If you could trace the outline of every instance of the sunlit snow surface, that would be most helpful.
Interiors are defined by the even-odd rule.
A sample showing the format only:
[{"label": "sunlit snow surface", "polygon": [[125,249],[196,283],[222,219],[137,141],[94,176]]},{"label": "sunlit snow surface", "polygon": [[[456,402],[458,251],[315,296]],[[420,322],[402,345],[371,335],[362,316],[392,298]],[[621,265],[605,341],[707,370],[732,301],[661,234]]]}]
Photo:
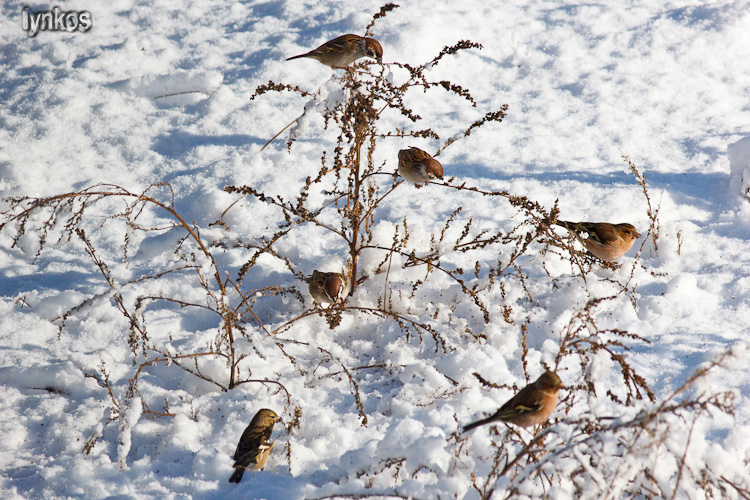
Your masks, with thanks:
[{"label": "sunlit snow surface", "polygon": [[[0,231],[0,437],[0,498],[295,498],[388,493],[419,498],[478,497],[469,475],[486,476],[493,456],[488,427],[473,431],[459,456],[450,434],[466,423],[494,411],[513,394],[509,389],[486,390],[472,372],[495,384],[525,385],[519,325],[528,323],[528,369],[533,379],[554,359],[562,331],[589,299],[613,294],[609,277],[625,282],[632,271],[637,307],[624,294],[597,309],[598,327],[624,329],[651,341],[634,343],[628,362],[644,376],[659,400],[684,383],[700,366],[733,347],[739,356],[704,379],[694,391],[736,391],[735,418],[714,410],[670,437],[665,446],[679,458],[689,443],[688,467],[676,498],[701,497],[695,481],[703,464],[747,484],[750,480],[750,359],[743,347],[750,330],[750,204],[740,196],[750,185],[750,129],[750,2],[646,1],[587,3],[464,0],[460,2],[409,1],[375,23],[374,34],[384,47],[384,62],[426,63],[444,47],[468,38],[484,47],[446,57],[429,75],[469,89],[478,106],[441,91],[411,92],[407,104],[444,139],[456,135],[491,110],[510,105],[502,124],[487,124],[439,155],[447,176],[468,184],[525,196],[550,209],[557,199],[563,219],[632,222],[644,235],[649,225],[646,200],[622,156],[627,155],[645,176],[660,222],[658,253],[649,239],[633,267],[640,240],[615,271],[596,269],[586,286],[565,261],[549,259],[549,273],[529,276],[533,301],[518,287],[486,295],[492,319],[487,325],[470,303],[451,303],[441,279],[398,307],[409,317],[434,320],[450,341],[451,353],[442,353],[430,336],[407,339],[392,320],[347,313],[334,331],[318,316],[300,322],[282,336],[308,344],[289,348],[300,364],[295,367],[263,332],[248,326],[248,337],[236,342],[255,378],[282,381],[292,404],[276,386],[251,383],[226,392],[174,366],[153,366],[142,376],[140,397],[126,398],[127,381],[134,375],[127,320],[115,307],[111,290],[79,241],[53,242],[34,260],[39,242],[29,233],[13,247],[11,226]],[[382,4],[377,2],[144,2],[124,0],[63,5],[90,11],[94,25],[88,33],[41,32],[31,39],[22,28],[22,2],[5,1],[0,12],[0,195],[51,196],[106,182],[138,193],[157,181],[172,184],[176,209],[210,241],[268,235],[282,219],[274,208],[248,196],[232,207],[223,218],[232,231],[211,225],[238,196],[224,193],[225,185],[249,185],[291,201],[307,177],[317,175],[324,150],[331,157],[336,135],[311,108],[293,131],[298,140],[287,150],[288,131],[261,153],[262,145],[304,110],[308,100],[286,91],[249,99],[256,87],[271,80],[322,94],[319,110],[339,99],[330,69],[310,59],[286,60],[342,33],[361,33]],[[431,186],[418,190],[403,184],[380,207],[374,234],[389,247],[395,226],[408,218],[413,247],[424,248],[457,206],[485,227],[512,228],[516,211],[503,201]],[[116,280],[124,282],[176,263],[180,230],[132,234],[127,262],[122,261],[124,226],[106,218],[123,206],[114,200],[96,206],[83,223]],[[246,474],[239,486],[228,483],[236,442],[257,409],[272,407],[289,423],[295,406],[302,410],[299,426],[288,433],[277,424],[275,449],[264,471]],[[201,350],[218,338],[218,317],[208,311],[174,305],[149,311],[151,339],[187,352]],[[305,225],[280,242],[278,249],[308,275],[315,269],[337,270],[347,263],[343,244],[325,231]],[[587,407],[598,415],[621,416],[605,391],[622,383],[617,367],[604,355],[586,368],[598,387]],[[607,477],[577,490],[572,480],[521,488],[518,495],[595,499],[606,487]],[[246,286],[297,285],[310,306],[307,288],[278,261],[267,258],[247,280]],[[144,289],[194,302],[205,300],[201,288],[167,278],[160,285],[144,284],[121,290],[131,303]],[[398,150],[413,145],[434,152],[442,142],[423,139],[380,140],[374,158],[395,172]],[[276,328],[305,308],[293,297],[266,301],[257,312],[265,323]],[[648,460],[654,484],[675,486],[675,471],[655,456],[633,454],[621,467]],[[355,293],[349,304],[372,306],[383,292],[383,279],[375,277]],[[251,251],[216,248],[218,263],[234,277]],[[352,370],[368,420],[365,427],[342,364],[350,368],[379,364],[384,368]],[[571,358],[559,372],[565,384],[577,384],[582,370]],[[115,422],[112,396],[100,385],[103,366],[122,406]],[[223,378],[227,363],[218,359],[200,367],[207,377]],[[363,255],[360,270],[372,273],[384,255]],[[59,334],[60,314],[85,303]],[[499,301],[513,304],[514,325],[504,322]],[[176,415],[152,420],[142,410],[141,400],[155,410]],[[395,115],[383,115],[382,128],[406,125]],[[401,280],[421,280],[423,269],[402,271]],[[327,203],[326,194],[315,191],[308,202],[315,207]],[[460,333],[467,325],[487,338],[479,341]],[[392,459],[404,459],[400,469],[384,467]],[[497,255],[481,255],[490,265]]]}]

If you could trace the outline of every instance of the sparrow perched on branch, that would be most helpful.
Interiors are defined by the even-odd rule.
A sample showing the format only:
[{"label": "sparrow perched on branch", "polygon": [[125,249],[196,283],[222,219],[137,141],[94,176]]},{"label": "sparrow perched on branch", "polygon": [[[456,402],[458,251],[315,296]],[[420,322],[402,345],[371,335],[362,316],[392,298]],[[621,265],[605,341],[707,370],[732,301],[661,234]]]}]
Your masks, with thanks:
[{"label": "sparrow perched on branch", "polygon": [[371,57],[380,62],[382,59],[383,50],[379,42],[372,38],[368,38],[353,34],[345,34],[326,42],[315,49],[309,52],[288,58],[287,61],[299,58],[307,57],[315,59],[323,64],[335,69],[338,68],[343,68],[351,64],[361,57]]},{"label": "sparrow perched on branch", "polygon": [[563,386],[560,378],[554,372],[545,371],[536,381],[526,386],[500,408],[496,413],[489,417],[467,425],[462,428],[464,433],[479,426],[498,421],[506,422],[522,427],[528,427],[543,423],[550,417],[557,404],[559,391]]},{"label": "sparrow perched on branch", "polygon": [[326,303],[334,303],[343,302],[345,298],[349,295],[350,290],[348,278],[341,273],[329,272],[322,272],[314,270],[312,276],[308,279],[309,291],[314,301],[319,304]]},{"label": "sparrow perched on branch", "polygon": [[245,470],[262,470],[268,459],[274,444],[270,439],[275,423],[281,421],[275,412],[269,409],[261,409],[255,415],[243,433],[238,444],[233,458],[235,471],[229,479],[229,482],[240,483]]},{"label": "sparrow perched on branch", "polygon": [[[591,254],[604,261],[615,261],[624,255],[633,245],[636,239],[641,237],[633,225],[626,223],[615,224],[603,223],[557,221],[554,223],[575,233],[576,237]],[[580,233],[587,233],[588,237],[584,240]]]},{"label": "sparrow perched on branch", "polygon": [[408,182],[417,185],[428,182],[432,180],[443,178],[443,168],[439,161],[435,160],[430,154],[416,147],[411,147],[408,149],[400,150],[398,154],[398,171],[402,178]]}]

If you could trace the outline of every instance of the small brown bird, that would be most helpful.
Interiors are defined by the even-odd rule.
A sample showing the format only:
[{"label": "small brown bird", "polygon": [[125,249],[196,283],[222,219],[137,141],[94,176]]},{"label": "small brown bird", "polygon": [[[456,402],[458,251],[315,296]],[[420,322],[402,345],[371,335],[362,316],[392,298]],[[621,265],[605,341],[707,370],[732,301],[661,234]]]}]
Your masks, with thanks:
[{"label": "small brown bird", "polygon": [[[615,261],[624,255],[633,245],[636,239],[641,237],[633,225],[626,223],[615,224],[603,223],[557,221],[554,223],[575,233],[576,237],[591,254],[604,261]],[[583,239],[580,233],[587,233],[589,238]]]},{"label": "small brown bird", "polygon": [[560,378],[554,372],[545,371],[536,381],[526,386],[500,408],[496,413],[489,417],[467,425],[463,427],[463,433],[482,425],[497,421],[507,422],[522,427],[528,427],[543,423],[550,417],[557,404],[559,391],[563,386]]},{"label": "small brown bird", "polygon": [[315,49],[309,52],[288,58],[287,60],[291,60],[306,57],[312,58],[332,68],[343,68],[351,64],[361,57],[371,57],[380,62],[382,59],[383,52],[380,44],[376,39],[368,38],[353,34],[345,34],[326,42]]},{"label": "small brown bird", "polygon": [[427,183],[432,180],[443,178],[443,168],[439,161],[435,160],[430,154],[416,147],[411,147],[408,149],[400,150],[398,154],[398,171],[402,178],[408,182],[414,184],[419,185],[423,183]]},{"label": "small brown bird", "polygon": [[349,295],[350,290],[348,278],[342,274],[333,272],[322,272],[314,270],[312,276],[308,279],[309,291],[314,301],[319,304],[326,303],[334,303],[343,302],[345,298]]},{"label": "small brown bird", "polygon": [[255,415],[243,433],[238,444],[233,458],[235,471],[229,479],[229,482],[240,483],[245,470],[262,470],[268,459],[274,444],[270,439],[275,423],[281,421],[275,412],[269,409],[261,409]]}]

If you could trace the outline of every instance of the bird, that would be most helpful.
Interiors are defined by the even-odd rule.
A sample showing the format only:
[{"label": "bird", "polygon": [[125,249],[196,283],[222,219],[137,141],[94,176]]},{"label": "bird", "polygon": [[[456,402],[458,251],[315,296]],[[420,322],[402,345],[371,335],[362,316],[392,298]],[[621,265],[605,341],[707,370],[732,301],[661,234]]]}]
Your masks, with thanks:
[{"label": "bird", "polygon": [[489,417],[467,425],[462,428],[464,433],[482,425],[500,421],[513,424],[520,427],[528,427],[543,423],[549,418],[557,405],[559,391],[563,386],[560,378],[556,373],[546,370],[537,380],[521,389],[517,394],[508,401],[494,414]]},{"label": "bird", "polygon": [[430,154],[416,147],[411,147],[407,149],[400,150],[398,154],[398,172],[405,181],[419,186],[423,183],[427,183],[432,180],[443,178],[443,168],[439,161],[435,160]]},{"label": "bird", "polygon": [[245,470],[262,470],[266,463],[273,448],[274,442],[270,440],[274,424],[281,420],[274,411],[265,408],[258,411],[242,434],[233,457],[235,461],[233,466],[235,470],[228,482],[240,483]]},{"label": "bird", "polygon": [[330,272],[323,272],[314,270],[312,276],[308,279],[309,291],[314,301],[319,304],[326,303],[334,303],[343,302],[350,292],[349,282],[346,276],[340,273]]},{"label": "bird", "polygon": [[[615,261],[624,255],[633,245],[636,239],[641,237],[635,227],[628,223],[615,224],[600,222],[595,223],[586,222],[555,221],[556,224],[573,232],[584,247],[594,256],[604,261]],[[587,233],[588,237],[583,239],[580,233]]]},{"label": "bird", "polygon": [[381,45],[376,39],[364,37],[353,34],[345,34],[328,41],[309,52],[288,58],[287,61],[299,58],[307,57],[315,59],[321,63],[335,69],[338,68],[343,68],[351,64],[361,57],[371,57],[375,59],[379,62],[382,60],[383,51]]}]

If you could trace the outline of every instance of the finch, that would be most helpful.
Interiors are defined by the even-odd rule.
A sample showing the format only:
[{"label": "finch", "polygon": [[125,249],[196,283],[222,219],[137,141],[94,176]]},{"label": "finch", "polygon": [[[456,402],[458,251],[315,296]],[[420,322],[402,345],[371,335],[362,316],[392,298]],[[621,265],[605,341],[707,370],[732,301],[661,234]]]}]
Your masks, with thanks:
[{"label": "finch", "polygon": [[308,279],[309,291],[314,301],[319,304],[326,303],[334,303],[343,302],[348,295],[350,291],[349,283],[347,277],[340,273],[330,272],[322,272],[314,270],[312,276]]},{"label": "finch", "polygon": [[[556,221],[555,224],[574,232],[577,238],[590,254],[604,261],[615,261],[624,255],[633,245],[636,239],[641,237],[633,225],[626,223],[615,224],[604,223]],[[582,238],[580,233],[588,233],[588,238]]]},{"label": "finch", "polygon": [[306,57],[312,58],[332,68],[343,68],[351,64],[361,57],[371,57],[380,62],[382,59],[383,50],[379,42],[372,38],[368,38],[352,34],[345,34],[326,42],[315,49],[309,52],[288,58],[287,60],[291,60]]},{"label": "finch", "polygon": [[443,178],[443,168],[439,161],[435,160],[430,154],[416,147],[412,147],[398,152],[398,171],[402,178],[406,181],[413,184],[418,184],[427,183],[432,180]]},{"label": "finch", "polygon": [[489,417],[467,425],[463,427],[463,432],[469,431],[479,426],[498,421],[509,423],[522,427],[533,426],[545,422],[553,412],[557,404],[559,391],[563,386],[560,378],[554,372],[545,371],[536,381],[526,386],[500,408],[496,413]]},{"label": "finch", "polygon": [[274,444],[270,439],[274,424],[281,420],[274,411],[267,409],[261,409],[255,415],[243,433],[238,444],[233,458],[235,471],[229,479],[229,482],[240,483],[245,470],[262,470],[268,459]]}]

